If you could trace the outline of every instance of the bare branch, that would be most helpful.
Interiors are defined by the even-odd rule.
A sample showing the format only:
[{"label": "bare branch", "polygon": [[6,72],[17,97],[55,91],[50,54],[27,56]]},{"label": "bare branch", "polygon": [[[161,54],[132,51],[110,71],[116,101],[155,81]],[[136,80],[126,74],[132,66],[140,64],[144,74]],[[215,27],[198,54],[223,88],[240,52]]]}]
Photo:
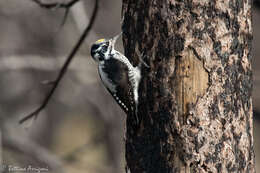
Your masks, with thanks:
[{"label": "bare branch", "polygon": [[60,26],[63,27],[65,25],[68,15],[70,11],[70,8],[66,8],[62,21]]},{"label": "bare branch", "polygon": [[71,7],[80,0],[72,0],[66,3],[57,2],[51,3],[44,3],[40,0],[31,0],[36,3],[40,6],[44,8],[50,9],[59,8],[65,8],[67,9]]},{"label": "bare branch", "polygon": [[71,7],[75,4],[81,0],[72,0],[68,2],[64,3],[60,2],[46,3],[45,3],[40,0],[31,0],[36,3],[40,6],[40,7],[48,9],[51,9],[64,8],[65,10],[64,16],[62,20],[61,26],[64,26],[65,23]]},{"label": "bare branch", "polygon": [[94,23],[95,19],[97,15],[98,9],[98,0],[96,0],[95,3],[94,11],[93,11],[89,24],[83,33],[75,46],[72,50],[59,73],[56,79],[53,84],[53,86],[50,91],[45,98],[41,106],[40,106],[34,111],[30,114],[21,119],[19,122],[21,124],[29,119],[36,117],[34,118],[36,118],[39,113],[46,107],[49,102],[49,101],[54,93],[60,82],[67,70],[69,65],[80,47],[91,29]]}]

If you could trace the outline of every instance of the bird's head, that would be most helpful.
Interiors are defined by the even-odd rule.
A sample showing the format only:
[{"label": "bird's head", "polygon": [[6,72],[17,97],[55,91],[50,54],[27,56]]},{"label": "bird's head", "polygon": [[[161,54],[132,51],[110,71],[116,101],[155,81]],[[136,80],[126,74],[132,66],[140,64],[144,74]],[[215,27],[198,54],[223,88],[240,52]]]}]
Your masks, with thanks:
[{"label": "bird's head", "polygon": [[117,40],[121,34],[120,32],[120,34],[116,36],[111,39],[100,39],[98,40],[92,45],[91,50],[91,55],[94,60],[98,62],[102,61],[109,58],[109,54],[114,50],[114,46]]}]

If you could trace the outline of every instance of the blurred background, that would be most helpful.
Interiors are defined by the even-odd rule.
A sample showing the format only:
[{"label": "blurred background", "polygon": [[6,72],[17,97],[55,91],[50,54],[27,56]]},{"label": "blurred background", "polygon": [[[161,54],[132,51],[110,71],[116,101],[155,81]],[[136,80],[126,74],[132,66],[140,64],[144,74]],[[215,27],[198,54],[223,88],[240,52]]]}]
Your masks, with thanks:
[{"label": "blurred background", "polygon": [[[0,125],[0,159],[0,165],[8,166],[9,172],[21,172],[21,169],[30,165],[34,169],[51,172],[88,173],[122,173],[124,169],[124,131],[125,115],[116,104],[100,82],[95,62],[91,58],[89,53],[91,43],[101,38],[112,37],[120,32],[121,24],[121,0],[100,0],[100,7],[95,24],[85,42],[70,66],[69,69],[46,109],[43,110],[30,128],[28,123],[23,126],[18,124],[18,120],[38,107],[48,92],[51,86],[43,85],[42,81],[55,79],[66,57],[76,43],[88,22],[94,7],[94,0],[88,0],[80,1],[72,7],[64,26],[61,26],[65,12],[65,10],[59,8],[51,10],[42,8],[31,0],[0,0],[0,7]],[[253,50],[254,87],[253,95],[254,109],[254,134],[257,172],[260,172],[260,137],[259,133],[260,129],[260,49],[256,49],[260,41],[260,4],[256,2],[253,9],[253,27],[254,31]],[[56,2],[60,0],[45,0],[44,2]],[[122,52],[122,43],[117,45]]]}]

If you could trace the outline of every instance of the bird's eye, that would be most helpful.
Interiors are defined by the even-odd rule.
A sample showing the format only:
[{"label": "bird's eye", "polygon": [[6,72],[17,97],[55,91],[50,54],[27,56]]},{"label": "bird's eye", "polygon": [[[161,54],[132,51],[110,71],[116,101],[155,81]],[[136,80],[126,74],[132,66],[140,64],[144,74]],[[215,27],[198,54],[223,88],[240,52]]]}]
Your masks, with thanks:
[{"label": "bird's eye", "polygon": [[92,50],[94,51],[98,49],[99,47],[99,45],[95,44],[94,44],[91,49]]}]

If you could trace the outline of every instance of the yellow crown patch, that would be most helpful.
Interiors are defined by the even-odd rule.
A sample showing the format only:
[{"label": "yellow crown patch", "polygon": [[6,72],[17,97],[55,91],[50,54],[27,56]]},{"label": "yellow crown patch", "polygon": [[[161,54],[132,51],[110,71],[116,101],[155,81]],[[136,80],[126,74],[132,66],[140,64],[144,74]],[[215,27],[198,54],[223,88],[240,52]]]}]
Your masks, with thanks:
[{"label": "yellow crown patch", "polygon": [[100,43],[105,41],[105,39],[100,39],[96,41],[96,43]]}]

